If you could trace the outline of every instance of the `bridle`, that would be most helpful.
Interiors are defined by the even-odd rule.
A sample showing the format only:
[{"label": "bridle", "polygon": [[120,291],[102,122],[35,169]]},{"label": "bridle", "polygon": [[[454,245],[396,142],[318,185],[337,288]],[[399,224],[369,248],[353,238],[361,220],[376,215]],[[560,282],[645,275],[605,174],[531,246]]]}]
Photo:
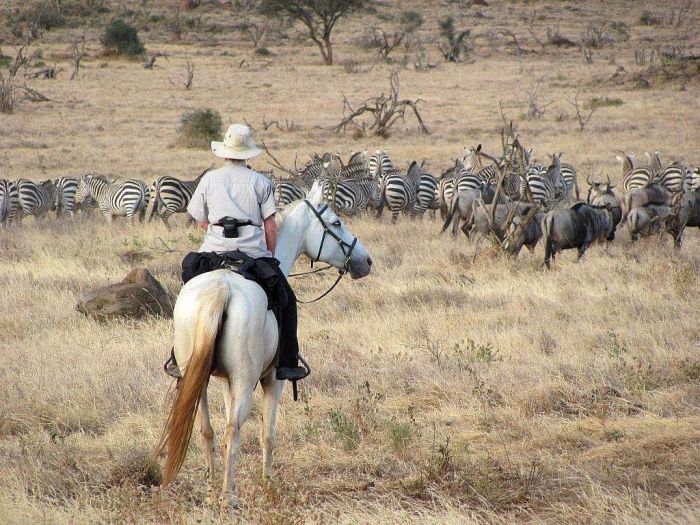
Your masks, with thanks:
[{"label": "bridle", "polygon": [[297,302],[303,304],[309,304],[317,301],[323,298],[333,290],[345,274],[348,273],[351,258],[358,241],[357,237],[353,237],[353,241],[349,243],[346,242],[331,229],[322,217],[323,213],[329,208],[328,204],[324,204],[318,211],[306,198],[304,202],[314,214],[321,224],[324,231],[316,258],[311,260],[311,271],[293,274],[288,277],[293,277],[312,274],[324,271],[334,267],[331,265],[321,268],[313,269],[314,263],[319,261],[327,235],[331,237],[337,241],[342,251],[344,258],[344,264],[339,270],[339,275],[331,287],[324,293],[315,299],[308,301],[302,301],[297,298]]}]

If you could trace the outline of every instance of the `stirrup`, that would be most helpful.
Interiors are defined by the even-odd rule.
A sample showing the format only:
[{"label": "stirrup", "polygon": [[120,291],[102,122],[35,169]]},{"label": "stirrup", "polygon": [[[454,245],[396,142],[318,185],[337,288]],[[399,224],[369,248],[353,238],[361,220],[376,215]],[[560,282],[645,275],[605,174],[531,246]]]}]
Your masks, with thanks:
[{"label": "stirrup", "polygon": [[164,364],[163,368],[165,373],[170,376],[176,379],[181,379],[181,373],[176,361],[174,354],[174,350],[171,350],[171,354],[168,360]]}]

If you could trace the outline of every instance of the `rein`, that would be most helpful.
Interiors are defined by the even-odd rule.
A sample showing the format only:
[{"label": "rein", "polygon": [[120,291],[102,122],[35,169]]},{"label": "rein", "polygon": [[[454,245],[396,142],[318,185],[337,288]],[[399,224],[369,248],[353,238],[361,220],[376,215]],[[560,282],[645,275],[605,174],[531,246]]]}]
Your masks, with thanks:
[{"label": "rein", "polygon": [[318,301],[326,296],[335,288],[342,278],[348,272],[351,257],[358,240],[355,236],[352,243],[348,244],[334,232],[330,228],[322,218],[323,213],[328,209],[327,203],[318,211],[306,198],[303,202],[310,208],[323,227],[324,231],[316,258],[311,260],[311,271],[298,273],[289,275],[289,277],[308,275],[321,272],[333,268],[332,264],[322,268],[313,269],[314,263],[319,261],[327,234],[338,242],[344,256],[344,264],[339,270],[339,274],[335,281],[328,290],[318,297],[312,300],[304,301],[297,299],[297,303],[304,304],[309,304]]}]

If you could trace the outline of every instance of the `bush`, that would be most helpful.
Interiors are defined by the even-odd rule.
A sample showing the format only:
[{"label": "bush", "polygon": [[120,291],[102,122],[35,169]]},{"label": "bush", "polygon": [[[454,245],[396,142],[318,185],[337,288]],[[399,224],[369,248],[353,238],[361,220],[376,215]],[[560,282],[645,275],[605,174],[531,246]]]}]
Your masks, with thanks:
[{"label": "bush", "polygon": [[122,20],[116,20],[109,25],[105,30],[101,38],[101,42],[106,51],[120,55],[136,56],[144,53],[145,49],[138,36],[137,30]]},{"label": "bush", "polygon": [[599,97],[592,97],[586,105],[588,109],[619,106],[623,104],[623,100],[619,98]]},{"label": "bush", "polygon": [[272,56],[273,54],[268,48],[263,46],[264,47],[259,47],[254,50],[255,54],[259,56],[268,57]]},{"label": "bush", "polygon": [[639,21],[641,25],[649,26],[660,25],[661,23],[661,18],[649,11],[644,11],[640,17]]},{"label": "bush", "polygon": [[211,141],[221,139],[223,123],[221,115],[217,111],[210,109],[203,109],[185,113],[181,118],[181,125],[179,129],[179,143],[187,147],[208,147]]},{"label": "bush", "polygon": [[19,16],[20,21],[31,24],[34,23],[40,28],[48,31],[54,28],[63,27],[66,23],[64,16],[56,9],[52,6],[42,4],[38,4],[23,12]]}]

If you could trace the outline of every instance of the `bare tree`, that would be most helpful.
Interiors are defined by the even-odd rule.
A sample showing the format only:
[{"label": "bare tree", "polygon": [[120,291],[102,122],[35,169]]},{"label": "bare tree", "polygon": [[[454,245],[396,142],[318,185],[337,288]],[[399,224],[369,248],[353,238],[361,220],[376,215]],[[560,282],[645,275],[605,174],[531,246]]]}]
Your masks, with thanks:
[{"label": "bare tree", "polygon": [[83,34],[80,39],[73,41],[71,49],[71,56],[73,60],[73,72],[71,75],[70,80],[76,79],[80,68],[80,63],[84,57],[86,53],[85,49],[86,43],[85,34]]},{"label": "bare tree", "polygon": [[583,109],[579,101],[579,96],[581,91],[582,90],[578,89],[573,99],[567,97],[567,102],[573,106],[575,110],[579,126],[579,130],[582,132],[587,124],[589,123],[593,115],[601,106],[593,104],[586,115]]},{"label": "bare tree", "polygon": [[372,39],[373,43],[377,48],[377,56],[381,59],[388,60],[390,54],[406,41],[407,37],[413,34],[423,23],[423,19],[421,15],[414,11],[407,11],[402,13],[400,18],[399,27],[393,31],[388,32],[380,27],[372,27]]},{"label": "bare tree", "polygon": [[526,108],[525,113],[525,118],[528,120],[535,120],[543,117],[547,107],[553,103],[553,101],[542,103],[539,98],[539,92],[543,82],[543,78],[535,79],[533,74],[532,78],[528,84],[522,87],[525,95],[524,101],[516,95],[517,98],[520,105]]},{"label": "bare tree", "polygon": [[[21,101],[26,100],[32,102],[40,102],[49,100],[46,96],[27,86],[26,79],[32,77],[28,73],[28,69],[32,64],[32,56],[28,54],[29,48],[29,41],[26,41],[18,50],[16,55],[14,61],[9,64],[5,73],[0,70],[0,113],[12,113],[16,105]],[[22,73],[22,81],[19,76]]]},{"label": "bare tree", "polygon": [[266,18],[261,22],[254,21],[250,19],[244,21],[241,27],[241,31],[247,36],[252,43],[254,48],[258,48],[261,43],[263,43],[268,34],[270,27],[270,20]]},{"label": "bare tree", "polygon": [[277,18],[286,17],[300,22],[306,27],[309,37],[318,47],[325,65],[333,65],[333,52],[331,40],[331,34],[339,19],[362,8],[368,4],[369,0],[261,0],[260,11],[263,15]]},{"label": "bare tree", "polygon": [[[350,125],[363,134],[369,133],[373,135],[385,137],[389,135],[389,130],[399,120],[404,121],[406,109],[411,108],[419,124],[420,129],[425,135],[430,133],[423,120],[418,110],[419,99],[413,101],[399,98],[399,79],[398,72],[393,72],[390,78],[390,92],[388,96],[383,93],[376,97],[371,97],[354,108],[343,93],[344,107],[343,111],[344,117],[334,130],[338,132],[344,131]],[[357,120],[364,115],[370,115],[373,120],[369,125],[364,121]]]},{"label": "bare tree", "polygon": [[459,62],[462,53],[467,54],[472,50],[469,42],[470,30],[456,31],[453,17],[449,16],[439,22],[441,37],[446,41],[437,45],[445,60],[449,62]]}]

